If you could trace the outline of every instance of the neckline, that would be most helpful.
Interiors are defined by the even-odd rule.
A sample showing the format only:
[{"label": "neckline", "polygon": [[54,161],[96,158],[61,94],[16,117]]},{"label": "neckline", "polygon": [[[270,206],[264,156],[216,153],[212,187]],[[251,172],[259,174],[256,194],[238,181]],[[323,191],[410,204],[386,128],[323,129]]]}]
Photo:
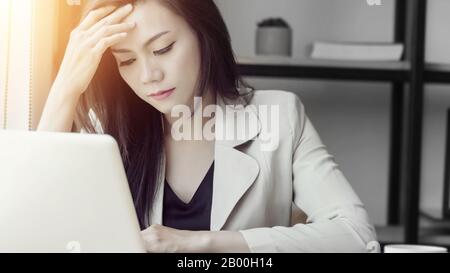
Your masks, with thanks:
[{"label": "neckline", "polygon": [[166,179],[165,180],[165,186],[166,186],[168,190],[170,190],[173,195],[177,201],[178,202],[184,206],[187,207],[187,206],[191,206],[194,200],[196,200],[200,190],[209,176],[210,176],[214,166],[214,161],[213,161],[207,172],[191,198],[188,203],[185,203],[172,188]]}]

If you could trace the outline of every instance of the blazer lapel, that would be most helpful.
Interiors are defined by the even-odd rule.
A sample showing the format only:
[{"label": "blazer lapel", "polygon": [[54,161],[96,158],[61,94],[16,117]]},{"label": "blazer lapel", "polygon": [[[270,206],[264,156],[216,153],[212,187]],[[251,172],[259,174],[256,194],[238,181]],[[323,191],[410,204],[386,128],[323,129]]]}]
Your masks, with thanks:
[{"label": "blazer lapel", "polygon": [[[258,162],[250,156],[238,150],[237,146],[241,145],[257,137],[262,129],[257,119],[257,115],[254,109],[249,106],[245,108],[241,105],[235,107],[225,104],[224,100],[218,94],[217,99],[217,106],[222,110],[223,118],[219,118],[216,114],[215,126],[216,136],[214,161],[215,159],[213,182],[213,196],[211,212],[211,230],[216,231],[221,230],[235,206],[241,198],[254,182],[260,171]],[[165,152],[162,153],[162,171],[157,183],[159,186],[155,198],[152,210],[151,219],[151,224],[162,224],[164,185],[166,162]]]},{"label": "blazer lapel", "polygon": [[[236,107],[226,106],[222,98],[218,95],[217,102],[219,107],[224,111],[231,108],[231,114],[224,113],[224,119],[216,118],[215,163],[213,189],[213,196],[211,214],[211,230],[216,231],[221,230],[235,206],[241,198],[254,182],[259,173],[259,164],[255,159],[236,148],[241,145],[253,139],[259,135],[261,128],[255,112],[253,108]],[[234,133],[230,135],[236,135],[238,136],[230,139],[223,137],[230,132]],[[245,122],[249,123],[246,119],[247,114],[251,124],[246,126]],[[218,136],[222,134],[222,139]],[[251,125],[257,125],[256,128]]]},{"label": "blazer lapel", "polygon": [[215,153],[216,153],[215,159],[216,161],[214,173],[213,192],[213,196],[211,214],[211,230],[216,231],[221,230],[235,206],[241,198],[254,182],[259,172],[259,165],[254,159],[244,153],[229,147],[217,145]]}]

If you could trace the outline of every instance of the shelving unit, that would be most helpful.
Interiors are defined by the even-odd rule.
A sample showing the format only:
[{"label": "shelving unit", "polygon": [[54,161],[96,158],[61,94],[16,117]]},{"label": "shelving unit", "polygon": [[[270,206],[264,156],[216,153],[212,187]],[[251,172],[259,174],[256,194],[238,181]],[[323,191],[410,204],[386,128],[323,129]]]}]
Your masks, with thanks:
[{"label": "shelving unit", "polygon": [[341,80],[376,81],[399,81],[403,82],[409,80],[410,63],[406,61],[398,62],[368,62],[346,61],[319,60],[305,59],[296,59],[284,57],[268,57],[263,56],[259,57],[237,57],[240,67],[240,71],[243,75],[250,76],[280,77],[318,79]]},{"label": "shelving unit", "polygon": [[428,83],[450,83],[450,64],[440,64],[433,63],[429,64],[426,64],[425,77],[425,82]]},{"label": "shelving unit", "polygon": [[[385,243],[397,242],[410,243],[418,243],[423,234],[419,232],[419,199],[423,112],[424,83],[450,83],[450,65],[432,64],[425,64],[424,56],[425,48],[425,31],[427,0],[397,0],[395,11],[394,42],[405,44],[406,54],[401,62],[366,62],[332,61],[270,57],[238,57],[239,68],[242,76],[292,78],[384,82],[391,83],[391,94],[392,106],[391,110],[390,163],[389,170],[388,227],[380,229],[380,242]],[[382,239],[385,233],[392,238]]]}]

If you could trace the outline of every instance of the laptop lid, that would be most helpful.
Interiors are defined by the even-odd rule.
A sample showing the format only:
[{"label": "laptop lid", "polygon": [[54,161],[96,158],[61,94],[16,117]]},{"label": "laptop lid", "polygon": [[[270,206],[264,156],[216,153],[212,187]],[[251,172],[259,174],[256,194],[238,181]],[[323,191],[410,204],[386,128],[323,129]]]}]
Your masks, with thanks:
[{"label": "laptop lid", "polygon": [[0,130],[0,252],[146,252],[140,233],[140,229],[117,143],[110,135],[99,135],[63,133],[10,131]]}]

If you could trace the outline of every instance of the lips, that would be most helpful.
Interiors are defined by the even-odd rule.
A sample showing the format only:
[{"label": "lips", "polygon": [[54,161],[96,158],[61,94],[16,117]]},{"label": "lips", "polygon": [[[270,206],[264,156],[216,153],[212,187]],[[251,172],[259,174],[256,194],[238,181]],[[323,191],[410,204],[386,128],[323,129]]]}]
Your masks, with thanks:
[{"label": "lips", "polygon": [[174,90],[176,88],[172,88],[172,89],[161,91],[159,91],[155,93],[148,95],[151,96],[158,96],[163,95],[163,94]]},{"label": "lips", "polygon": [[176,88],[172,88],[172,89],[160,91],[157,92],[152,94],[149,94],[148,97],[150,97],[156,100],[160,100],[164,99],[168,97],[172,94],[175,89]]}]

